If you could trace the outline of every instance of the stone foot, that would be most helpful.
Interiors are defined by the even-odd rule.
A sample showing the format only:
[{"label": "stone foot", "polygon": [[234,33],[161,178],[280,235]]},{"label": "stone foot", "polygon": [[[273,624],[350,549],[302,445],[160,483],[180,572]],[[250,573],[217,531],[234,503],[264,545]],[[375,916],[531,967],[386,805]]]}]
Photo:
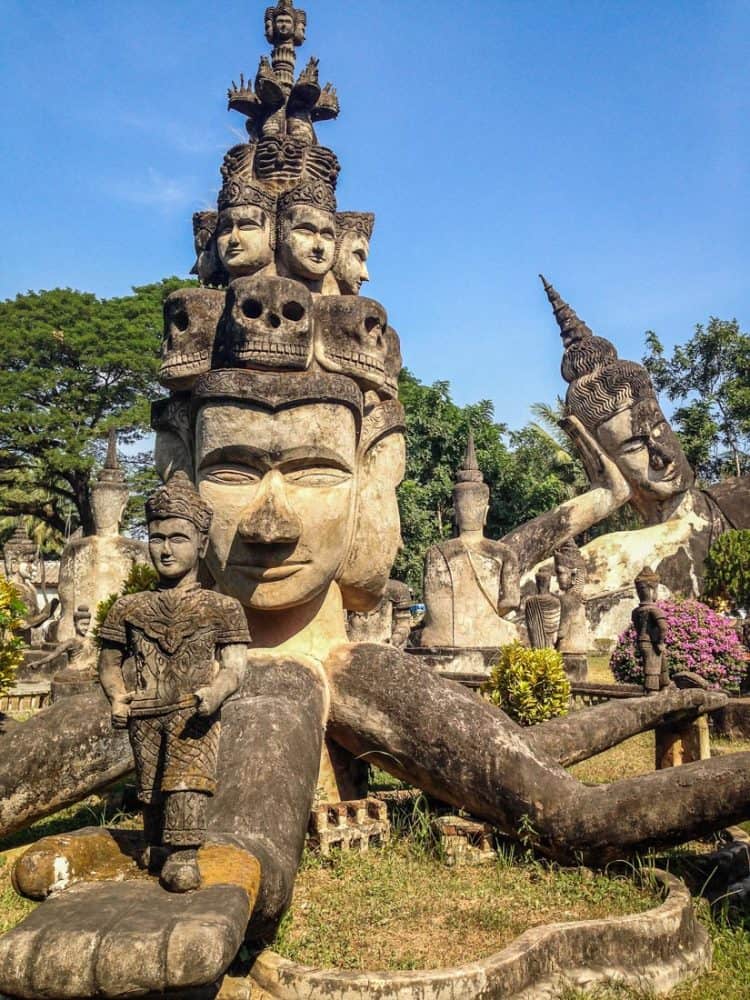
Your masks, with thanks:
[{"label": "stone foot", "polygon": [[161,885],[170,892],[179,893],[189,892],[198,888],[201,882],[201,877],[197,861],[196,849],[180,849],[172,852],[165,862],[161,871]]},{"label": "stone foot", "polygon": [[167,991],[188,990],[213,984],[222,976],[240,948],[260,883],[260,865],[248,852],[224,845],[205,845],[198,858],[204,888],[183,895],[165,891],[152,879],[79,883],[49,898],[17,927],[0,938],[0,994],[27,1000],[54,997],[58,1000],[81,1000],[157,994]]}]

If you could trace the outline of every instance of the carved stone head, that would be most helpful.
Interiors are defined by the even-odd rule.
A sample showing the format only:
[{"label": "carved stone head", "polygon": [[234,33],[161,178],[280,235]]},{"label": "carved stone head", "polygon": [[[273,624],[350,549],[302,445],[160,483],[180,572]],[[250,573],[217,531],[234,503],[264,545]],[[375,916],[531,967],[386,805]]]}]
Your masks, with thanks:
[{"label": "carved stone head", "polygon": [[370,243],[374,221],[373,213],[339,212],[336,216],[337,244],[333,272],[341,294],[350,295],[358,295],[362,284],[370,279],[366,263],[369,255]]},{"label": "carved stone head", "polygon": [[402,356],[400,346],[400,339],[396,331],[388,325],[385,334],[384,381],[380,392],[383,397],[389,399],[398,399],[398,383],[399,375],[402,369]]},{"label": "carved stone head", "polygon": [[653,603],[656,599],[660,578],[655,572],[648,567],[645,567],[634,580],[637,595],[641,603]]},{"label": "carved stone head", "polygon": [[378,389],[383,385],[385,374],[387,316],[384,307],[372,299],[352,295],[340,296],[321,296],[316,300],[314,318],[316,360],[326,370],[341,373],[357,379],[363,388]]},{"label": "carved stone head", "polygon": [[194,247],[196,256],[196,260],[190,272],[196,275],[203,286],[218,286],[226,284],[227,276],[219,260],[216,246],[215,237],[218,215],[216,211],[202,211],[193,214]]},{"label": "carved stone head", "polygon": [[194,288],[184,288],[171,293],[164,302],[164,329],[159,376],[161,384],[171,389],[185,389],[190,387],[198,375],[209,370],[218,324],[224,308],[224,292],[218,289]]},{"label": "carved stone head", "polygon": [[538,595],[550,594],[550,589],[552,573],[551,567],[543,567],[535,574],[535,582]]},{"label": "carved stone head", "polygon": [[490,489],[485,483],[477,462],[473,437],[470,432],[464,461],[457,475],[457,480],[453,493],[453,500],[456,524],[459,536],[466,532],[474,532],[482,530],[486,521],[489,503]]},{"label": "carved stone head", "polygon": [[212,515],[211,509],[200,496],[185,473],[177,472],[148,498],[145,507],[149,533],[149,550],[154,567],[163,581],[173,583],[197,568],[198,560],[205,554]]},{"label": "carved stone head", "polygon": [[400,414],[362,415],[362,394],[351,378],[320,372],[278,374],[244,370],[215,371],[203,377],[195,387],[195,432],[196,476],[201,494],[215,511],[206,563],[221,589],[255,611],[281,610],[309,604],[337,581],[347,607],[365,611],[376,603],[384,587],[400,541],[395,488],[403,473],[403,415],[395,402]]},{"label": "carved stone head", "polygon": [[254,368],[264,370],[306,370],[311,362],[313,347],[312,322],[313,305],[310,291],[300,282],[287,278],[272,276],[237,278],[230,285],[227,295],[220,350],[221,364],[230,367]]},{"label": "carved stone head", "polygon": [[331,188],[322,182],[306,182],[291,190],[279,200],[278,217],[277,267],[280,274],[313,283],[317,286],[331,269],[335,257],[336,245],[335,202]]},{"label": "carved stone head", "polygon": [[581,594],[586,581],[586,574],[585,563],[579,549],[572,540],[568,540],[561,548],[554,553],[554,564],[559,590],[564,593],[573,590]]},{"label": "carved stone head", "polygon": [[618,358],[615,348],[608,340],[595,336],[549,283],[545,282],[545,289],[559,325],[565,349],[562,365],[562,375],[569,383],[565,405],[595,436],[602,448],[614,461],[632,488],[634,504],[646,514],[648,507],[684,492],[693,485],[694,477],[679,442],[660,409],[649,374],[643,366]]},{"label": "carved stone head", "polygon": [[113,428],[109,434],[107,453],[104,465],[97,475],[97,480],[91,488],[91,502],[96,535],[102,537],[118,535],[129,493],[124,474],[119,464],[116,447],[116,434]]}]

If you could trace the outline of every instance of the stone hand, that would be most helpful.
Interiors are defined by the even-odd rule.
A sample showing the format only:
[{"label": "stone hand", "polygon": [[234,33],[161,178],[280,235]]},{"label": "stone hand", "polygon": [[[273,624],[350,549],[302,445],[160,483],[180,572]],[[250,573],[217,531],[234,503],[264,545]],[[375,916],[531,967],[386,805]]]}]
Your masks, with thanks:
[{"label": "stone hand", "polygon": [[134,692],[128,692],[115,698],[111,703],[112,723],[114,729],[126,729],[130,715],[130,704],[134,696]]},{"label": "stone hand", "polygon": [[615,463],[603,450],[595,438],[576,416],[570,415],[560,420],[559,425],[569,437],[581,461],[592,488],[603,488],[608,490],[616,501],[621,504],[627,501],[631,494],[631,487]]},{"label": "stone hand", "polygon": [[209,685],[195,690],[195,696],[197,705],[196,710],[197,714],[203,716],[207,716],[211,715],[221,707],[225,697],[222,690],[213,685]]}]

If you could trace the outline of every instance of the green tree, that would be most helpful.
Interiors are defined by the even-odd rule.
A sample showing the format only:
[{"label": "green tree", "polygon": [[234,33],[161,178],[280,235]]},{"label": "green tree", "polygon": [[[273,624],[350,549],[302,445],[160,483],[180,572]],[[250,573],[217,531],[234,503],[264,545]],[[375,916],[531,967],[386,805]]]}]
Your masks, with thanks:
[{"label": "green tree", "polygon": [[739,475],[750,471],[750,336],[742,332],[736,320],[726,321],[711,316],[707,326],[698,324],[692,337],[684,346],[678,345],[668,359],[657,335],[652,330],[646,333],[647,352],[643,360],[657,389],[666,393],[669,399],[680,403],[673,414],[672,423],[680,437],[688,459],[700,478],[708,483],[726,475]]},{"label": "green tree", "polygon": [[104,440],[111,426],[117,429],[120,443],[137,442],[149,429],[149,402],[158,395],[157,376],[162,324],[162,303],[168,293],[186,283],[182,279],[172,278],[133,289],[133,295],[107,299],[69,289],[33,292],[0,303],[0,337],[4,352],[0,383],[0,517],[31,515],[62,534],[80,524],[87,535],[94,531],[90,494],[92,476],[103,455]]}]

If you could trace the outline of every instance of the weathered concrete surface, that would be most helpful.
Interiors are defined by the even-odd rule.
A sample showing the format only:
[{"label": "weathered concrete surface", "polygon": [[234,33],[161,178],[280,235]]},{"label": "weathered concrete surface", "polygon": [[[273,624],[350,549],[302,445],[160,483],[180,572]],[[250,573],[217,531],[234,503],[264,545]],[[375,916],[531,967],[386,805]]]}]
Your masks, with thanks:
[{"label": "weathered concrete surface", "polygon": [[0,988],[8,997],[74,1000],[84,997],[143,996],[169,987],[177,991],[213,982],[226,970],[242,942],[251,902],[244,886],[221,884],[184,894],[169,893],[152,881],[81,883],[53,897],[33,912],[20,926],[0,938]]},{"label": "weathered concrete surface", "polygon": [[541,723],[527,730],[527,742],[538,753],[548,756],[566,767],[591,757],[621,743],[632,735],[666,725],[679,725],[712,711],[721,710],[728,700],[726,695],[719,692],[690,691],[667,688],[655,695],[613,701]]},{"label": "weathered concrete surface", "polygon": [[52,812],[71,805],[129,772],[133,766],[127,734],[112,729],[108,702],[102,691],[95,691],[89,694],[70,697],[39,712],[26,722],[11,724],[4,720],[0,728],[0,836],[5,836]]},{"label": "weathered concrete surface", "polygon": [[662,994],[690,975],[699,974],[710,966],[711,947],[706,930],[696,921],[689,892],[681,881],[663,871],[655,874],[666,894],[665,902],[655,908],[639,914],[611,919],[552,924],[529,930],[503,950],[487,958],[449,969],[402,972],[355,972],[312,969],[284,959],[267,949],[258,955],[248,976],[227,975],[218,996],[222,1000],[257,1000],[265,996],[281,1000],[350,1000],[376,997],[380,1000],[445,1000],[552,1000],[566,983],[581,988],[614,981]]},{"label": "weathered concrete surface", "polygon": [[[340,647],[328,660],[332,700],[329,731],[346,748],[446,802],[492,822],[511,835],[530,824],[536,833],[535,845],[551,857],[566,861],[578,855],[598,863],[650,845],[682,842],[750,816],[750,753],[743,753],[695,763],[603,786],[587,786],[573,779],[551,756],[536,751],[525,732],[504,715],[466,690],[420,666],[415,659],[383,646]],[[419,691],[419,699],[404,699],[403,691]],[[579,712],[577,725],[584,726],[587,713]]]}]

